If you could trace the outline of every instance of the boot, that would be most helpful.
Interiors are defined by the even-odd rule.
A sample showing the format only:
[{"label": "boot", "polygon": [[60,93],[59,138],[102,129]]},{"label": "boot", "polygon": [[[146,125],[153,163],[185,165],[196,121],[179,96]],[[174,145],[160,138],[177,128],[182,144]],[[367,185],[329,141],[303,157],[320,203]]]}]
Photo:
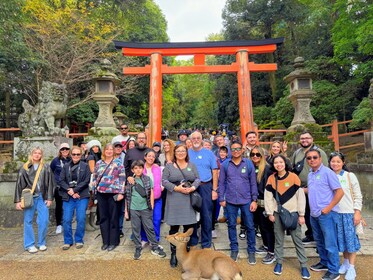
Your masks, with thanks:
[{"label": "boot", "polygon": [[89,217],[89,223],[92,228],[94,228],[94,230],[96,230],[100,228],[96,226],[95,221],[95,214],[94,212],[90,212]]},{"label": "boot", "polygon": [[176,267],[178,263],[176,255],[176,246],[171,244],[170,245],[171,251],[170,264],[171,268],[175,268]]},{"label": "boot", "polygon": [[90,219],[89,214],[86,214],[86,218],[85,229],[87,231],[94,231],[97,230],[93,227],[92,227],[90,223]]}]

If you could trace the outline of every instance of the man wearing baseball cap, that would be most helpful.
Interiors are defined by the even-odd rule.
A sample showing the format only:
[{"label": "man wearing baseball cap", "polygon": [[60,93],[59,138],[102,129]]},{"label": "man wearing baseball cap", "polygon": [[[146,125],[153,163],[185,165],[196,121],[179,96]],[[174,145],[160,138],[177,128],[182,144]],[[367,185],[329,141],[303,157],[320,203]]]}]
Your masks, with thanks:
[{"label": "man wearing baseball cap", "polygon": [[186,144],[186,141],[188,137],[188,132],[185,130],[183,129],[179,131],[178,135],[178,139],[179,139],[176,143],[176,145],[182,144]]}]

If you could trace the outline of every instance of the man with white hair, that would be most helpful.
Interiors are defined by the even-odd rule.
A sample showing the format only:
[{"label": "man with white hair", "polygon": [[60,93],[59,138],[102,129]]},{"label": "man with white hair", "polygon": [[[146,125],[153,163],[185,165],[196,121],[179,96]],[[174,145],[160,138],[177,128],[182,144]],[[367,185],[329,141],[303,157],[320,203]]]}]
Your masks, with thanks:
[{"label": "man with white hair", "polygon": [[[218,167],[215,155],[209,150],[203,148],[202,141],[202,136],[200,132],[196,131],[191,134],[192,148],[188,150],[190,161],[196,165],[201,181],[199,188],[197,190],[202,198],[202,205],[200,213],[201,217],[201,243],[202,249],[207,248],[211,248],[212,236],[212,219],[213,201],[218,198],[217,188],[218,190]],[[191,244],[194,245],[198,243],[197,229],[195,229],[191,238],[192,239]]]}]

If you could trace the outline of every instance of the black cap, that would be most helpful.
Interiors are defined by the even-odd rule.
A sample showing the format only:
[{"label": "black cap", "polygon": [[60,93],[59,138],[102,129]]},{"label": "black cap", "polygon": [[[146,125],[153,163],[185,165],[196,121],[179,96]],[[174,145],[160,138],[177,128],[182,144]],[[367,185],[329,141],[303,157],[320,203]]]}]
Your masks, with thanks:
[{"label": "black cap", "polygon": [[120,145],[122,148],[123,146],[122,142],[118,142],[120,141],[116,142],[113,144],[114,147],[118,145]]},{"label": "black cap", "polygon": [[160,142],[154,142],[152,146],[153,147],[157,146],[160,147],[161,147],[161,146]]},{"label": "black cap", "polygon": [[188,132],[185,130],[180,130],[178,134],[178,138],[180,135],[184,135],[188,136]]}]

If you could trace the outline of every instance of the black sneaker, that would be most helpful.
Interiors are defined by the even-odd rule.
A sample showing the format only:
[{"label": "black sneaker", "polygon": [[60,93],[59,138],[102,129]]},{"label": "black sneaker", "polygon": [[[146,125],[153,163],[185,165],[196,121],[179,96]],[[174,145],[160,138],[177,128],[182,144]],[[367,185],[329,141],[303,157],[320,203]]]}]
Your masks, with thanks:
[{"label": "black sneaker", "polygon": [[259,254],[267,254],[268,250],[269,249],[265,246],[264,245],[260,246],[260,247],[256,249],[256,253]]},{"label": "black sneaker", "polygon": [[151,250],[151,253],[154,255],[158,256],[162,258],[166,257],[166,253],[164,252],[162,247],[158,246],[157,248]]},{"label": "black sneaker", "polygon": [[230,257],[232,257],[230,258],[236,262],[237,262],[238,258],[238,251],[231,251]]},{"label": "black sneaker", "polygon": [[241,229],[240,231],[239,238],[241,240],[245,240],[246,238],[246,230],[245,229]]},{"label": "black sneaker", "polygon": [[139,260],[141,257],[142,252],[142,248],[136,248],[135,251],[133,258],[135,260]]},{"label": "black sneaker", "polygon": [[266,256],[263,258],[262,263],[265,264],[272,264],[276,259],[274,253],[272,253],[268,252]]},{"label": "black sneaker", "polygon": [[256,260],[255,253],[249,253],[248,256],[248,263],[252,265],[255,265],[256,264]]},{"label": "black sneaker", "polygon": [[309,244],[314,242],[314,238],[311,236],[304,236],[306,237],[302,239],[302,243],[305,245]]},{"label": "black sneaker", "polygon": [[340,274],[336,274],[330,273],[328,270],[321,279],[324,280],[336,280],[340,278]]},{"label": "black sneaker", "polygon": [[324,265],[319,262],[320,263],[314,264],[316,265],[311,265],[310,268],[311,270],[319,272],[320,271],[328,271],[328,267]]},{"label": "black sneaker", "polygon": [[124,237],[124,235],[123,231],[120,231],[119,237],[122,238]]}]

